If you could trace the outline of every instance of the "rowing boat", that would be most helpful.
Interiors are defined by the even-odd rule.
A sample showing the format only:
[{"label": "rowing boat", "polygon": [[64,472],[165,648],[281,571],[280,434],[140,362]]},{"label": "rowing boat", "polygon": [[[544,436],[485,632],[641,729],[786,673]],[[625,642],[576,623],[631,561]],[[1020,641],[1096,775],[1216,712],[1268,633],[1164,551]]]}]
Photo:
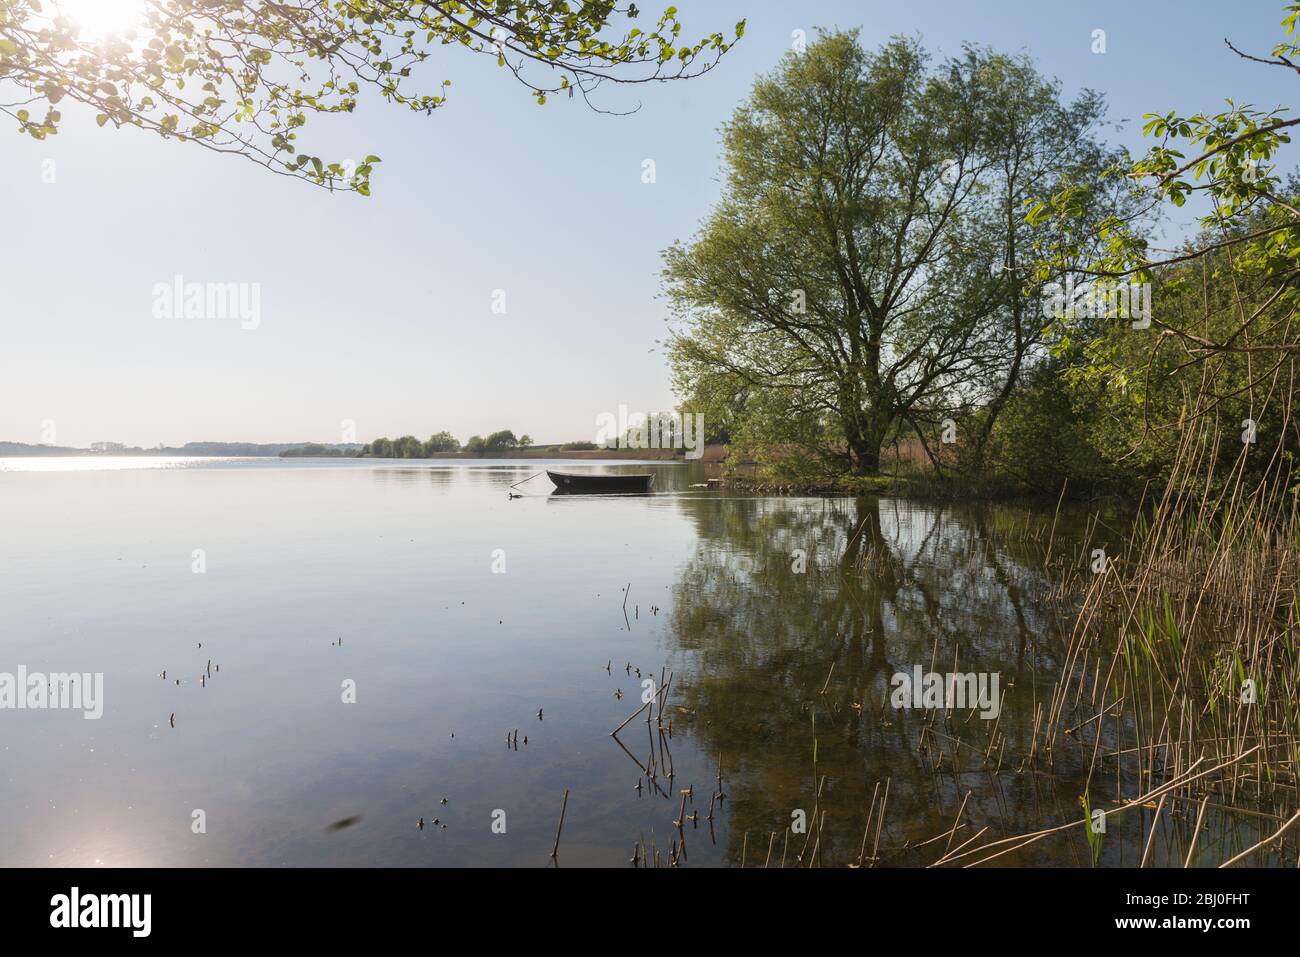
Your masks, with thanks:
[{"label": "rowing boat", "polygon": [[562,493],[625,493],[648,492],[654,483],[653,474],[578,474],[547,471],[547,475],[556,487],[556,491]]}]

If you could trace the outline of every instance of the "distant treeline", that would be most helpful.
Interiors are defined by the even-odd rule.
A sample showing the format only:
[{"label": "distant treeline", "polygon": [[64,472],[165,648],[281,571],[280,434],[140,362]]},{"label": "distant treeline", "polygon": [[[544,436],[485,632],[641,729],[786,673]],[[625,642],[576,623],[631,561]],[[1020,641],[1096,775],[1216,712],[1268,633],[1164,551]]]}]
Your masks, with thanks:
[{"label": "distant treeline", "polygon": [[327,451],[309,454],[342,455],[355,455],[362,449],[361,444],[316,445],[305,443],[190,442],[180,447],[159,446],[150,448],[129,447],[116,443],[96,443],[96,447],[82,448],[9,442],[0,442],[0,456],[14,457],[90,455],[125,456],[158,456],[257,457],[278,456],[295,449],[318,448]]},{"label": "distant treeline", "polygon": [[537,446],[527,434],[517,437],[511,430],[501,430],[485,437],[473,436],[463,445],[448,432],[439,432],[424,442],[413,436],[404,436],[397,439],[381,438],[364,445],[357,443],[328,444],[307,442],[289,443],[191,442],[182,446],[130,447],[117,443],[97,443],[91,448],[83,448],[0,441],[0,457],[79,456],[101,455],[106,456],[307,457],[426,458],[436,454],[457,453],[495,455],[532,449],[563,451],[589,451],[598,449],[597,443],[583,441]]},{"label": "distant treeline", "polygon": [[[498,455],[512,452],[541,449],[559,451],[590,451],[599,448],[595,442],[581,441],[541,446],[535,445],[529,435],[516,436],[512,430],[500,430],[485,437],[476,435],[469,438],[463,445],[455,436],[445,431],[434,434],[425,442],[410,434],[396,439],[378,438],[367,444],[357,453],[357,457],[394,458],[428,458],[443,454]],[[314,454],[309,452],[300,451],[293,454]]]},{"label": "distant treeline", "polygon": [[305,445],[284,450],[279,453],[280,457],[351,457],[360,454],[357,448],[345,450],[335,446],[329,446],[316,443],[309,443]]},{"label": "distant treeline", "polygon": [[193,442],[187,444],[180,449],[162,449],[164,453],[192,455],[237,456],[271,456],[280,455],[293,449],[311,446],[328,450],[324,454],[355,455],[362,446],[358,443],[347,443],[323,445],[316,445],[312,443],[279,443],[267,444],[245,443]]},{"label": "distant treeline", "polygon": [[463,452],[471,454],[494,454],[531,448],[533,444],[529,435],[516,436],[512,430],[500,430],[485,437],[474,435],[463,446],[455,436],[445,431],[434,434],[426,442],[410,435],[395,439],[379,438],[365,445],[359,453],[359,457],[394,458],[427,458],[437,454]]},{"label": "distant treeline", "polygon": [[45,445],[32,445],[24,443],[0,442],[0,456],[10,457],[29,456],[48,456],[89,454],[89,450]]}]

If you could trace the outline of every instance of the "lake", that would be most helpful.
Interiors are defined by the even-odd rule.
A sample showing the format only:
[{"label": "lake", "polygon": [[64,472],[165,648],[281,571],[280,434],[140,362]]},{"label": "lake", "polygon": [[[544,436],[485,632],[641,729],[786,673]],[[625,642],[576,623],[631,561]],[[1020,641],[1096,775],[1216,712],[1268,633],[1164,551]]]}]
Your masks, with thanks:
[{"label": "lake", "polygon": [[[1083,556],[1083,519],[1011,506],[945,506],[901,499],[758,497],[700,488],[702,465],[554,463],[568,470],[654,471],[655,495],[554,497],[544,476],[506,493],[547,462],[32,458],[0,460],[0,673],[103,673],[102,718],[88,721],[78,709],[0,709],[0,865],[475,865],[548,866],[564,807],[557,865],[629,866],[633,858],[692,866],[928,864],[979,831],[1023,833],[1078,801],[1064,759],[1051,779],[1024,770],[1038,703],[1054,684],[1064,646],[1042,552]],[[996,676],[998,715],[893,707],[894,676],[917,671]],[[1086,842],[1036,843],[1016,863],[1087,864]],[[609,734],[660,691],[651,709]]]}]

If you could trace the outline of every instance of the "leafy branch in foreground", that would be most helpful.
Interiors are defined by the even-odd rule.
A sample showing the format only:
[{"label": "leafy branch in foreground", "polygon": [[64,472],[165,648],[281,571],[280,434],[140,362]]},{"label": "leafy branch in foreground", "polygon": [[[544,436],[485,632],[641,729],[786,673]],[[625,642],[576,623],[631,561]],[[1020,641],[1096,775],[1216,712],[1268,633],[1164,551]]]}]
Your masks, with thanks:
[{"label": "leafy branch in foreground", "polygon": [[[1215,114],[1148,113],[1143,133],[1159,140],[1141,159],[1125,158],[1108,172],[1112,181],[1129,181],[1134,194],[1134,215],[1112,214],[1086,236],[1101,248],[1072,271],[1099,291],[1122,293],[1135,282],[1153,285],[1159,302],[1150,319],[1151,333],[1130,333],[1127,323],[1094,323],[1070,315],[1054,323],[1050,338],[1059,357],[1082,351],[1087,361],[1075,365],[1074,374],[1117,385],[1141,406],[1166,343],[1177,353],[1169,374],[1189,371],[1207,377],[1197,389],[1222,398],[1218,377],[1230,366],[1216,360],[1239,356],[1251,367],[1235,380],[1232,395],[1253,394],[1251,389],[1290,368],[1288,360],[1300,353],[1300,179],[1279,169],[1280,158],[1300,120],[1281,108],[1266,111],[1228,101],[1229,110]],[[1048,198],[1031,201],[1027,218],[1033,223],[1052,221],[1062,225],[1056,244],[1039,250],[1038,270],[1042,276],[1061,269],[1080,252],[1080,210],[1093,188],[1067,182]],[[1177,249],[1156,249],[1150,243],[1146,226],[1153,216],[1183,207],[1191,198],[1205,211],[1191,224],[1196,231]],[[1285,37],[1268,58],[1244,54],[1226,39],[1230,51],[1250,62],[1300,74],[1299,4],[1292,3],[1283,22]],[[1186,400],[1181,406],[1179,429],[1197,404]],[[1186,309],[1187,291],[1200,303]]]},{"label": "leafy branch in foreground", "polygon": [[[1215,114],[1146,114],[1143,135],[1160,138],[1142,159],[1117,163],[1110,174],[1129,178],[1145,200],[1137,218],[1152,211],[1183,206],[1190,197],[1200,196],[1210,209],[1198,220],[1200,235],[1183,250],[1155,250],[1131,217],[1111,216],[1101,224],[1098,234],[1104,243],[1104,253],[1079,273],[1104,280],[1133,279],[1149,283],[1156,268],[1190,261],[1222,249],[1234,248],[1234,266],[1292,280],[1300,269],[1300,200],[1295,183],[1278,173],[1277,156],[1291,140],[1290,130],[1300,125],[1300,118],[1288,118],[1283,107],[1265,111],[1228,100],[1229,110]],[[1028,203],[1031,224],[1053,219],[1069,224],[1088,193],[1088,187],[1068,182],[1047,198]],[[1246,55],[1225,39],[1230,50],[1249,61],[1300,73],[1300,36],[1297,32],[1300,3],[1286,7],[1285,36],[1268,58]],[[1078,254],[1078,242],[1067,235],[1065,241],[1045,251],[1039,267],[1044,276]]]},{"label": "leafy branch in foreground", "polygon": [[676,6],[642,29],[636,4],[619,5],[613,0],[193,0],[142,0],[138,28],[116,35],[90,37],[51,0],[0,0],[0,112],[16,120],[19,130],[39,140],[57,133],[63,118],[58,106],[65,98],[93,107],[99,125],[129,126],[247,157],[276,172],[332,189],[351,189],[367,196],[375,155],[357,164],[327,160],[303,151],[297,141],[310,114],[353,113],[365,88],[389,101],[426,114],[446,103],[448,79],[431,91],[411,90],[412,73],[437,47],[456,47],[491,58],[514,75],[542,105],[551,94],[579,92],[586,101],[602,83],[634,84],[693,77],[711,70],[745,29],[738,22],[733,41],[716,32],[694,42],[683,42]]}]

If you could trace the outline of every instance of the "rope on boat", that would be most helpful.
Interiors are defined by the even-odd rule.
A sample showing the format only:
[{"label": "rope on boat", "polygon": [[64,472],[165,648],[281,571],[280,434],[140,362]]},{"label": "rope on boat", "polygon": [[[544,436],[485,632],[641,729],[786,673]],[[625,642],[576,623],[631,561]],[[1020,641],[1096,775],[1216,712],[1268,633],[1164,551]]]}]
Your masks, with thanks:
[{"label": "rope on boat", "polygon": [[535,474],[510,486],[512,490],[525,483],[546,473],[543,471]]}]

